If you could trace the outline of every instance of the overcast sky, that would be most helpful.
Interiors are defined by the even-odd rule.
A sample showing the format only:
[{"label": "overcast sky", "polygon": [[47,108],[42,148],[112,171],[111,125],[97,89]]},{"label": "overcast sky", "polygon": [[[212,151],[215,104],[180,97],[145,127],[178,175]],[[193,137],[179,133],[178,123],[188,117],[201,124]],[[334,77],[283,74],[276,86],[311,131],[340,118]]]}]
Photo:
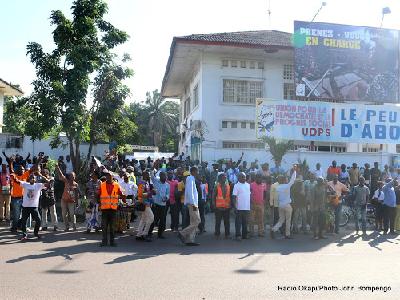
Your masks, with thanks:
[{"label": "overcast sky", "polygon": [[[109,12],[105,18],[118,28],[127,31],[131,40],[118,48],[119,53],[129,53],[133,60],[131,66],[136,74],[127,83],[131,89],[132,95],[129,101],[139,101],[144,99],[146,91],[160,89],[173,37],[195,33],[209,33],[254,30],[272,29],[293,32],[293,20],[310,21],[321,5],[321,1],[317,0],[196,0],[108,0]],[[25,94],[30,94],[32,88],[30,84],[35,77],[34,69],[26,55],[26,46],[29,41],[40,42],[48,52],[54,47],[51,34],[53,29],[48,22],[51,10],[60,9],[68,15],[72,0],[0,0],[1,13],[0,20],[0,78],[15,84],[20,84]],[[319,14],[315,21],[380,27],[382,7],[389,6],[393,12],[385,17],[382,27],[400,29],[400,0],[328,0],[326,5]],[[271,16],[269,17],[267,12],[270,3]]]}]

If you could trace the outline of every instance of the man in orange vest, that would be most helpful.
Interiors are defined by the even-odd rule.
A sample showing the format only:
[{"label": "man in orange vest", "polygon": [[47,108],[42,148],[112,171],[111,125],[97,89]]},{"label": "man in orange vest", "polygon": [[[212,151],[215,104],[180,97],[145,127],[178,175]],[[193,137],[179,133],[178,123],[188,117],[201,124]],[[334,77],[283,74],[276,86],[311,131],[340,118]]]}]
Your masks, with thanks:
[{"label": "man in orange vest", "polygon": [[106,175],[106,181],[101,183],[98,192],[99,201],[100,205],[100,209],[102,213],[102,241],[99,247],[107,246],[108,235],[108,231],[110,232],[109,236],[110,246],[116,247],[114,240],[114,231],[116,219],[116,216],[118,205],[119,196],[122,196],[122,193],[119,184],[113,181],[112,176],[107,169],[102,172]]},{"label": "man in orange vest", "polygon": [[220,173],[218,176],[218,180],[215,185],[213,189],[213,195],[212,197],[216,220],[215,221],[215,235],[218,239],[220,235],[220,229],[221,221],[223,218],[224,222],[225,234],[225,238],[229,238],[230,234],[230,213],[231,203],[230,194],[231,196],[230,190],[230,186],[228,182],[227,183],[227,178],[225,173]]}]

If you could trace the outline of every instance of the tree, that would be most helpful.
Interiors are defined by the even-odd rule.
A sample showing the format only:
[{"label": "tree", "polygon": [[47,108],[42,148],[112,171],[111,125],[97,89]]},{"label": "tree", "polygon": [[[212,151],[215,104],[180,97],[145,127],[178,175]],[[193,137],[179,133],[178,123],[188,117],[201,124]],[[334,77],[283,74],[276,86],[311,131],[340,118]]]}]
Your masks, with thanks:
[{"label": "tree", "polygon": [[262,140],[269,146],[269,150],[276,165],[280,165],[281,161],[284,156],[293,146],[293,141],[287,141],[277,142],[275,138],[271,137],[263,137]]},{"label": "tree", "polygon": [[3,124],[4,122],[4,127],[3,131],[9,133],[24,135],[31,122],[34,116],[33,117],[32,111],[24,104],[27,102],[27,98],[12,97],[5,97],[4,104],[4,117]]},{"label": "tree", "polygon": [[152,144],[155,146],[161,146],[164,138],[164,144],[166,141],[165,139],[167,134],[171,134],[176,135],[176,128],[179,123],[178,115],[179,107],[177,103],[172,101],[168,101],[163,98],[156,88],[152,93],[148,92],[146,94],[146,99],[145,103],[147,112],[147,118],[148,134]]},{"label": "tree", "polygon": [[[99,94],[96,88],[105,87],[96,80],[108,80],[103,75],[118,66],[112,63],[113,56],[110,50],[128,40],[128,35],[103,19],[107,11],[107,4],[102,0],[74,0],[72,8],[72,19],[67,19],[61,11],[52,11],[50,18],[52,25],[56,25],[52,35],[55,43],[55,49],[49,53],[45,53],[40,44],[32,42],[27,45],[27,53],[36,70],[37,79],[33,81],[34,90],[27,103],[35,116],[26,133],[36,139],[40,139],[56,127],[55,138],[57,138],[60,132],[65,132],[69,141],[71,158],[75,170],[79,170],[81,164],[80,157],[80,142],[89,139],[91,123],[94,117],[87,108],[86,101],[91,85],[95,83],[94,97]],[[114,91],[101,91],[102,95],[106,95],[107,100]],[[127,95],[126,90],[119,95],[121,99]],[[114,76],[112,80],[119,80],[124,76]],[[92,82],[93,77],[97,78]]]}]

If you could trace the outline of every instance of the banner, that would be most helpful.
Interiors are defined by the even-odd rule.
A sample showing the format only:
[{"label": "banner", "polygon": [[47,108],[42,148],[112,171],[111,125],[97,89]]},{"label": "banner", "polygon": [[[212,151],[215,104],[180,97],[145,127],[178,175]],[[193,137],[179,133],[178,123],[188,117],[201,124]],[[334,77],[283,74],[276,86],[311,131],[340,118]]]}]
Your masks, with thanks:
[{"label": "banner", "polygon": [[374,102],[398,102],[399,98],[399,32],[395,30],[367,27],[325,23],[320,23],[295,21],[293,41],[295,56],[295,74],[296,96],[311,99],[321,99],[352,100]]},{"label": "banner", "polygon": [[354,143],[399,144],[400,140],[400,107],[395,105],[365,105],[361,104],[357,105],[350,104],[304,101],[298,101],[288,100],[283,101],[260,99],[256,99],[256,112],[257,138],[268,137],[273,137],[278,139]]}]

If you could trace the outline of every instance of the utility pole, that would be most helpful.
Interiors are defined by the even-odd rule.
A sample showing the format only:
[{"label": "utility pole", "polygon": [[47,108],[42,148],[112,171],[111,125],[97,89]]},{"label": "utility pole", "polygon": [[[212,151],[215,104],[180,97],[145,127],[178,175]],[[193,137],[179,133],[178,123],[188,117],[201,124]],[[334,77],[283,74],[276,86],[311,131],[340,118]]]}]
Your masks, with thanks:
[{"label": "utility pole", "polygon": [[318,9],[311,21],[312,22],[314,22],[315,18],[316,18],[324,6],[325,7],[327,4],[327,2],[323,1],[321,4],[320,8]]}]

